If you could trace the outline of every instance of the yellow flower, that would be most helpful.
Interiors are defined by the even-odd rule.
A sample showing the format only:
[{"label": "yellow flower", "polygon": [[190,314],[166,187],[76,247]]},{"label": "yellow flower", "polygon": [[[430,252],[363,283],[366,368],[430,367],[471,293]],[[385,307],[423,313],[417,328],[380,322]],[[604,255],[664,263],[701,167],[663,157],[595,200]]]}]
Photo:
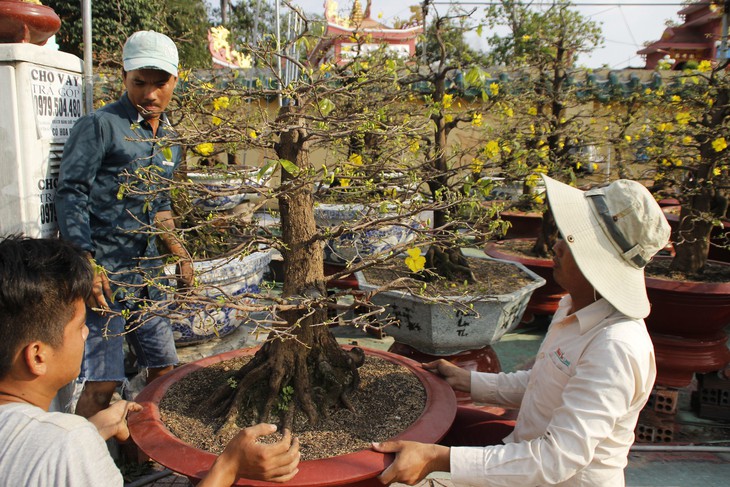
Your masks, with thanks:
[{"label": "yellow flower", "polygon": [[496,157],[499,153],[499,143],[495,140],[490,140],[485,146],[483,152],[487,158],[491,158]]},{"label": "yellow flower", "polygon": [[661,131],[659,132],[664,132],[671,131],[673,127],[672,123],[666,122],[668,123],[658,123],[657,130]]},{"label": "yellow flower", "polygon": [[472,118],[471,125],[477,127],[481,127],[483,123],[482,116],[483,115],[479,113],[475,113]]},{"label": "yellow flower", "polygon": [[453,102],[453,95],[448,94],[444,94],[442,101],[442,105],[444,109],[447,109],[451,107]]},{"label": "yellow flower", "polygon": [[424,269],[426,260],[421,254],[420,249],[414,247],[406,251],[408,255],[405,260],[405,262],[409,269],[413,272],[418,272]]},{"label": "yellow flower", "polygon": [[712,70],[712,65],[711,61],[707,60],[704,60],[699,63],[698,69],[699,72],[707,72]]},{"label": "yellow flower", "polygon": [[521,39],[524,43],[525,42],[531,39],[531,36],[526,34],[521,37]]},{"label": "yellow flower", "polygon": [[712,143],[713,148],[716,152],[720,152],[727,148],[727,143],[724,137],[722,137],[715,139]]},{"label": "yellow flower", "polygon": [[673,95],[671,98],[671,101],[677,103],[682,101],[681,97],[677,95]]},{"label": "yellow flower", "polygon": [[325,73],[331,70],[332,68],[332,64],[328,63],[322,63],[319,67],[319,69],[321,73]]},{"label": "yellow flower", "polygon": [[484,163],[484,162],[477,158],[473,158],[472,160],[471,167],[471,171],[474,173],[480,173],[483,167]]},{"label": "yellow flower", "polygon": [[494,83],[491,83],[489,87],[491,95],[494,96],[496,96],[499,92],[499,86],[497,83],[493,82]]},{"label": "yellow flower", "polygon": [[230,103],[230,99],[226,96],[222,96],[217,98],[213,100],[213,106],[214,110],[227,109]]},{"label": "yellow flower", "polygon": [[532,116],[537,115],[537,108],[535,107],[529,107],[527,113]]},{"label": "yellow flower", "polygon": [[682,140],[682,142],[684,145],[688,145],[692,143],[693,141],[692,137],[688,136],[684,136]]},{"label": "yellow flower", "polygon": [[251,139],[257,139],[258,137],[258,135],[256,131],[252,129],[251,129],[248,134]]},{"label": "yellow flower", "polygon": [[625,135],[624,137],[625,141],[630,143],[632,141],[632,137],[629,135]]},{"label": "yellow flower", "polygon": [[598,169],[598,164],[596,163],[592,163],[592,167],[593,171],[599,170]]},{"label": "yellow flower", "polygon": [[209,91],[213,90],[214,87],[212,83],[208,82],[201,84],[201,88],[207,91]]},{"label": "yellow flower", "polygon": [[211,120],[211,123],[214,125],[218,126],[222,123],[222,119],[216,116],[213,116]]},{"label": "yellow flower", "polygon": [[653,92],[652,91],[650,88],[646,88],[644,92],[644,94],[649,95]]},{"label": "yellow flower", "polygon": [[340,178],[339,181],[341,187],[349,187],[350,183],[350,179],[344,178]]},{"label": "yellow flower", "polygon": [[214,152],[214,146],[212,143],[206,142],[207,143],[202,143],[195,146],[195,152],[196,152],[202,156],[206,156],[206,157],[210,155]]},{"label": "yellow flower", "polygon": [[357,166],[361,166],[363,163],[362,157],[360,154],[354,153],[349,156],[348,161],[352,164]]},{"label": "yellow flower", "polygon": [[446,123],[449,123],[453,121],[453,115],[449,114],[448,114],[444,116],[444,119]]},{"label": "yellow flower", "polygon": [[677,122],[681,125],[687,125],[691,120],[691,115],[687,112],[680,112],[676,114],[675,118]]},{"label": "yellow flower", "polygon": [[713,167],[713,175],[716,176],[720,176],[722,171],[721,170],[719,167],[715,167],[714,169]]},{"label": "yellow flower", "polygon": [[412,153],[416,153],[420,149],[420,145],[418,141],[412,141],[409,146],[409,151]]},{"label": "yellow flower", "polygon": [[507,117],[511,117],[510,118],[514,116],[514,112],[512,108],[507,107],[508,108],[505,108],[504,113]]}]

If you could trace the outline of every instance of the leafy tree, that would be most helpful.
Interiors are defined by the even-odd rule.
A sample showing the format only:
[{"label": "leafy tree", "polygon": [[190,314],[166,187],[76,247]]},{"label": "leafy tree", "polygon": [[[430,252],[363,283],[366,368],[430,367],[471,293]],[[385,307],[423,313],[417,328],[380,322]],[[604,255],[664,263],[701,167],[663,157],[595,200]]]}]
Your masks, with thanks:
[{"label": "leafy tree", "polygon": [[[590,122],[595,116],[578,95],[576,81],[579,74],[575,64],[578,55],[596,48],[602,42],[599,25],[586,19],[565,0],[555,0],[541,10],[525,3],[503,0],[486,9],[486,22],[491,27],[508,27],[508,35],[491,37],[489,41],[494,50],[489,54],[495,62],[509,66],[513,73],[511,106],[507,110],[501,133],[494,140],[499,150],[495,152],[495,160],[502,168],[506,178],[521,178],[525,183],[525,202],[530,204],[543,203],[529,188],[539,181],[538,173],[546,173],[564,180],[575,180],[575,170],[587,162],[579,160],[580,150],[596,138],[596,133]],[[533,250],[536,255],[546,256],[557,232],[555,228],[545,227]],[[543,218],[544,225],[551,225],[552,218]]]},{"label": "leafy tree", "polygon": [[[113,0],[109,2],[92,2],[92,37],[94,62],[99,65],[119,66],[123,44],[127,37],[138,30],[155,30],[165,33],[175,40],[178,46],[182,65],[189,68],[210,66],[210,56],[207,51],[207,40],[206,35],[208,23],[206,9],[202,0],[171,0],[160,3],[153,3],[140,0]],[[61,50],[83,57],[83,33],[81,3],[77,0],[56,0],[48,3],[56,12],[62,20],[61,28],[57,35],[57,41]]]}]

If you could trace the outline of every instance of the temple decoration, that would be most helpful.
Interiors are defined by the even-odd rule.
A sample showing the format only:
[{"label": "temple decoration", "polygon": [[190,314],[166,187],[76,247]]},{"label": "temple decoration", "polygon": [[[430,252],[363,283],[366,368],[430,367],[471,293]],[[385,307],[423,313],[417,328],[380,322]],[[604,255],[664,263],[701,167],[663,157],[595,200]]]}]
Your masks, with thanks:
[{"label": "temple decoration", "polygon": [[375,51],[384,45],[397,57],[406,58],[415,56],[417,38],[423,31],[423,25],[419,23],[406,24],[399,28],[389,27],[369,17],[371,1],[369,0],[364,11],[360,0],[354,0],[350,16],[343,17],[338,12],[338,4],[336,0],[325,0],[324,7],[325,11],[326,27],[324,35],[309,57],[310,63],[331,62],[342,64],[359,54]]},{"label": "temple decoration", "polygon": [[212,56],[214,67],[237,69],[249,69],[252,65],[251,56],[239,52],[231,48],[228,40],[230,35],[229,30],[222,26],[212,27],[208,32],[208,38],[209,50]]}]

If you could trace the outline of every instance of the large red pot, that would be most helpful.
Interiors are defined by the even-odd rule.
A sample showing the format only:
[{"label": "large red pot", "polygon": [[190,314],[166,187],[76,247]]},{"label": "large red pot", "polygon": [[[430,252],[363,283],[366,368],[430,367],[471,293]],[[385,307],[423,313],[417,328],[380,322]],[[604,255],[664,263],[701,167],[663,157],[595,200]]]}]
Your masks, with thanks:
[{"label": "large red pot", "polygon": [[[645,321],[654,343],[658,371],[657,384],[672,387],[683,387],[689,384],[695,372],[704,373],[722,369],[730,360],[730,352],[726,346],[727,338],[724,329],[730,322],[730,282],[712,283],[667,280],[646,275],[647,292],[651,305],[651,312]],[[672,258],[670,257],[655,257],[656,260]],[[730,265],[730,263],[714,262],[719,265]]]},{"label": "large red pot", "polygon": [[44,45],[48,39],[60,29],[61,21],[52,8],[46,6],[29,3],[18,0],[0,0],[0,43],[30,43],[40,45]]},{"label": "large red pot", "polygon": [[[159,402],[172,384],[191,372],[216,363],[241,356],[252,355],[259,349],[251,348],[233,351],[205,358],[183,366],[151,383],[137,396],[136,401],[143,405],[143,411],[130,414],[129,427],[134,443],[152,459],[173,471],[186,475],[193,483],[197,483],[209,470],[217,455],[193,447],[181,441],[166,428],[160,417]],[[370,450],[364,450],[354,453],[323,459],[302,462],[299,466],[299,473],[291,481],[281,484],[239,478],[235,486],[267,486],[276,485],[306,487],[346,486],[355,487],[373,487],[382,485],[375,477],[393,461],[393,455],[380,453]],[[421,380],[426,392],[426,403],[422,415],[396,439],[434,443],[441,439],[451,426],[456,413],[456,399],[453,391],[447,383],[435,375],[426,371],[416,362],[401,356],[378,350],[364,349],[367,354],[401,365],[409,369]]]},{"label": "large red pot", "polygon": [[559,301],[567,293],[555,281],[553,277],[553,259],[514,254],[508,251],[510,241],[527,242],[534,244],[536,238],[523,238],[521,239],[510,239],[503,241],[497,241],[489,242],[485,247],[484,252],[491,257],[520,263],[546,280],[545,285],[535,290],[528,303],[524,320],[530,315],[553,315],[557,309]]},{"label": "large red pot", "polygon": [[516,210],[505,210],[500,213],[500,219],[510,222],[510,226],[504,237],[510,239],[515,238],[536,238],[540,233],[542,226],[542,218],[543,216],[541,212],[528,212]]}]

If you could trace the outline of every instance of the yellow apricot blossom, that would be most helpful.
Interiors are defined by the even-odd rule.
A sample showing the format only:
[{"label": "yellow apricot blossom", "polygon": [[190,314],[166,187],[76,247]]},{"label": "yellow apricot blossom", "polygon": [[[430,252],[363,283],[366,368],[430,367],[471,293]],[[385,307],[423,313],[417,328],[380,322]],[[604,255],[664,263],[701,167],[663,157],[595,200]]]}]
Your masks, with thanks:
[{"label": "yellow apricot blossom", "polygon": [[453,95],[449,94],[444,94],[443,97],[442,101],[442,105],[444,109],[448,109],[452,106],[453,102]]},{"label": "yellow apricot blossom", "polygon": [[490,159],[496,157],[499,153],[500,148],[499,147],[499,143],[495,140],[490,140],[485,146],[483,150],[485,156]]},{"label": "yellow apricot blossom", "polygon": [[217,98],[213,100],[213,107],[215,111],[228,108],[230,104],[230,100],[228,96],[222,96]]},{"label": "yellow apricot blossom", "polygon": [[530,107],[527,112],[529,116],[530,115],[533,116],[537,115],[537,108],[535,107]]},{"label": "yellow apricot blossom", "polygon": [[251,129],[248,134],[251,139],[257,139],[258,137],[258,135],[256,131],[252,129]]},{"label": "yellow apricot blossom", "polygon": [[483,117],[481,113],[475,113],[472,118],[471,125],[475,127],[481,127],[483,124]]},{"label": "yellow apricot blossom", "polygon": [[725,137],[721,137],[716,139],[712,142],[712,146],[713,148],[716,152],[720,152],[727,148],[727,143]]},{"label": "yellow apricot blossom", "polygon": [[349,156],[348,161],[352,164],[356,166],[361,166],[363,163],[362,157],[360,154],[354,153]]},{"label": "yellow apricot blossom", "polygon": [[492,82],[489,87],[491,95],[494,96],[496,96],[499,92],[499,86],[497,83],[493,82]]},{"label": "yellow apricot blossom", "polygon": [[712,65],[711,61],[707,60],[704,60],[699,63],[697,70],[700,72],[708,72],[712,70]]},{"label": "yellow apricot blossom", "polygon": [[692,117],[691,117],[690,113],[686,112],[680,112],[675,115],[676,122],[680,125],[686,125],[690,122]]},{"label": "yellow apricot blossom", "polygon": [[206,156],[206,157],[210,155],[214,152],[214,146],[212,143],[206,142],[207,143],[202,143],[195,146],[195,152],[196,152],[202,156]]},{"label": "yellow apricot blossom", "polygon": [[405,258],[405,262],[409,269],[413,272],[418,272],[424,269],[426,260],[424,256],[421,255],[421,251],[416,246],[407,250],[408,257]]}]

